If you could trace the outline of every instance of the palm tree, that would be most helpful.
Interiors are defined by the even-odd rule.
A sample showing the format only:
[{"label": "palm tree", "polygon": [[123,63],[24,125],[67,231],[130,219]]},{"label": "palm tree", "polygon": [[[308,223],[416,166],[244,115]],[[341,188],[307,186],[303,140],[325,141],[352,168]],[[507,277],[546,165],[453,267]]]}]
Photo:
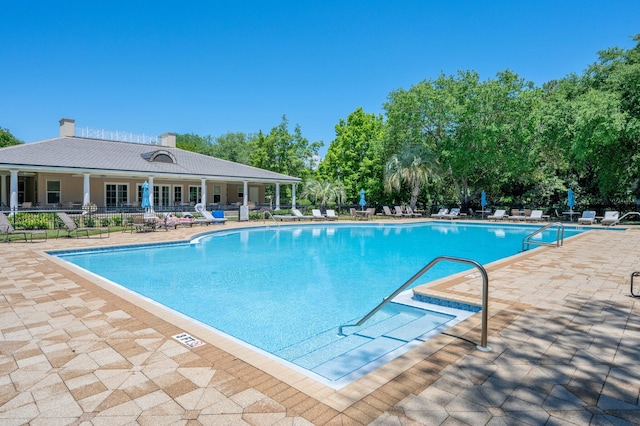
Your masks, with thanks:
[{"label": "palm tree", "polygon": [[428,183],[429,179],[437,177],[435,173],[436,165],[432,157],[428,151],[419,147],[408,145],[404,145],[401,149],[400,153],[393,155],[391,159],[385,164],[384,179],[384,187],[387,192],[394,190],[399,191],[403,184],[409,185],[411,192],[411,198],[410,205],[412,209],[415,209],[418,196],[420,192],[421,186]]},{"label": "palm tree", "polygon": [[305,182],[303,190],[301,193],[301,197],[311,200],[321,208],[326,208],[327,204],[335,201],[339,197],[344,198],[345,194],[344,189],[340,186],[332,182],[324,180],[309,180]]}]

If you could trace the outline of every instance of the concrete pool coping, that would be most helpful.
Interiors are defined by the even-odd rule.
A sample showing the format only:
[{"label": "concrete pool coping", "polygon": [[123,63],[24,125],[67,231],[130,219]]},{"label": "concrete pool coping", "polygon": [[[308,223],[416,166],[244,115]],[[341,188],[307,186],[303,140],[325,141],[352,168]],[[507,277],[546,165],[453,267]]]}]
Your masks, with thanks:
[{"label": "concrete pool coping", "polygon": [[[479,315],[473,317],[339,391],[331,390],[280,366],[273,366],[253,354],[234,352],[241,349],[194,329],[194,335],[208,344],[187,350],[171,337],[192,324],[175,323],[164,314],[143,308],[128,298],[103,289],[92,277],[85,277],[60,266],[42,254],[46,250],[100,245],[129,244],[141,238],[137,235],[115,234],[112,240],[55,240],[36,244],[12,243],[1,246],[3,266],[0,282],[3,291],[1,356],[3,396],[0,400],[0,418],[20,422],[67,418],[94,421],[119,418],[140,422],[146,420],[220,422],[224,419],[256,424],[267,419],[318,424],[387,422],[405,420],[462,419],[469,415],[489,418],[514,416],[513,398],[530,405],[520,411],[539,416],[569,416],[569,410],[544,405],[554,396],[553,389],[527,387],[523,365],[539,372],[550,360],[563,365],[562,383],[555,383],[556,389],[571,390],[578,400],[560,399],[571,403],[571,414],[583,420],[585,416],[637,417],[638,380],[632,373],[623,387],[619,373],[588,381],[580,393],[576,386],[587,372],[576,367],[571,374],[566,357],[576,351],[571,345],[549,343],[541,361],[510,359],[508,354],[517,352],[523,341],[540,340],[535,327],[522,327],[521,321],[532,322],[543,319],[555,333],[560,325],[569,326],[581,307],[603,301],[621,317],[635,318],[636,301],[627,297],[628,275],[636,266],[638,231],[632,228],[609,238],[594,232],[574,237],[561,248],[541,248],[497,262],[488,267],[492,284],[488,341],[495,351],[487,354],[478,353],[470,343],[478,340]],[[451,280],[439,280],[423,291],[474,302],[478,294],[477,279],[458,276]],[[616,349],[606,347],[607,355],[600,365],[626,373],[628,353],[626,345],[638,342],[638,332],[631,321]],[[622,333],[595,312],[594,325],[579,323],[573,327],[595,340]],[[491,388],[483,403],[468,394],[488,387],[507,372],[521,385],[519,394]],[[203,231],[188,229],[144,234],[144,240],[175,240]],[[134,385],[125,381],[118,386],[106,379],[113,372],[138,378]],[[153,357],[164,360],[156,365],[164,374],[155,377],[148,364]],[[137,344],[141,341],[157,340],[159,346]],[[196,370],[209,381],[188,375]],[[560,318],[551,328],[548,316]],[[99,362],[108,353],[114,362]],[[205,393],[215,394],[207,406]],[[601,250],[616,255],[601,256]],[[592,384],[602,382],[599,391]]]}]

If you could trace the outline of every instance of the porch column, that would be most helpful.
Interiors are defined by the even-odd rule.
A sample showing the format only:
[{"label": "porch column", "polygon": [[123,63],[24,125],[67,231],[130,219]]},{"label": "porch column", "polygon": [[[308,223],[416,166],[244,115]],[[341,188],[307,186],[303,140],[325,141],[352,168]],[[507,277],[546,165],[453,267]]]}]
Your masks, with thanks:
[{"label": "porch column", "polygon": [[292,209],[295,208],[296,208],[296,183],[292,184]]},{"label": "porch column", "polygon": [[275,194],[275,210],[280,210],[280,187],[279,183],[276,183]]},{"label": "porch column", "polygon": [[201,201],[200,201],[205,207],[205,209],[207,204],[206,193],[206,179],[201,179]]},{"label": "porch column", "polygon": [[7,175],[5,174],[0,174],[0,204],[7,205],[8,205],[7,198],[7,194],[6,179]]},{"label": "porch column", "polygon": [[248,181],[244,181],[243,186],[243,205],[246,206],[248,205]]},{"label": "porch column", "polygon": [[10,201],[9,206],[11,210],[11,214],[17,211],[18,207],[18,170],[10,170]]},{"label": "porch column", "polygon": [[83,187],[83,205],[86,206],[90,204],[91,203],[90,188],[90,174],[86,173],[82,176],[84,176]]},{"label": "porch column", "polygon": [[148,180],[149,188],[149,212],[153,213],[154,211],[154,185],[153,180],[154,180],[153,176],[149,176]]}]

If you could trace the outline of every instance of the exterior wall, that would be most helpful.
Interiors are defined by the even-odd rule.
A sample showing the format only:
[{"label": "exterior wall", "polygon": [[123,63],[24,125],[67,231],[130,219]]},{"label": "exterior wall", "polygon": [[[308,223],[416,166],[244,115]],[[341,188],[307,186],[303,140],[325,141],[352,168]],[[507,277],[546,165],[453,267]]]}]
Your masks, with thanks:
[{"label": "exterior wall", "polygon": [[[60,182],[60,199],[59,204],[63,206],[72,205],[78,206],[82,205],[84,194],[84,176],[80,174],[60,174],[48,172],[40,172],[32,176],[24,177],[20,176],[19,180],[24,180],[26,185],[25,194],[25,201],[32,201],[42,207],[55,208],[54,204],[47,203],[47,181],[54,180]],[[143,184],[145,180],[141,178],[133,178],[125,179],[114,176],[90,176],[90,201],[99,206],[106,206],[106,184],[127,185],[127,204],[134,204],[139,201],[138,196],[138,186]],[[222,206],[239,204],[243,203],[243,197],[238,197],[238,190],[243,191],[243,183],[229,183],[217,181],[207,181],[206,186],[206,198],[208,206],[214,204],[214,186],[220,186],[220,199],[218,204]],[[175,195],[174,188],[179,185],[182,189],[182,199],[180,204],[189,204],[189,187],[201,188],[201,180],[167,180],[154,178],[154,187],[169,186],[169,204],[153,204],[159,207],[173,206],[175,202]],[[265,203],[265,185],[249,183],[248,188],[248,200],[252,203],[260,204]],[[9,191],[9,176],[5,176],[7,191]],[[257,188],[257,199],[251,199],[250,194],[256,195]]]}]

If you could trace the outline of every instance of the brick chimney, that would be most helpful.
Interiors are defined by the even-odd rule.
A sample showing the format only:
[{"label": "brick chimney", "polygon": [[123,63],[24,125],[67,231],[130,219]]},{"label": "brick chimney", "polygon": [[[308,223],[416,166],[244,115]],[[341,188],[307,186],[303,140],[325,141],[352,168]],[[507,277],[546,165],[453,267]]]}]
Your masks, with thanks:
[{"label": "brick chimney", "polygon": [[60,125],[60,137],[74,137],[75,133],[75,119],[63,118],[59,121]]},{"label": "brick chimney", "polygon": [[161,144],[162,146],[174,148],[176,147],[176,133],[165,133],[161,135],[160,134]]}]

